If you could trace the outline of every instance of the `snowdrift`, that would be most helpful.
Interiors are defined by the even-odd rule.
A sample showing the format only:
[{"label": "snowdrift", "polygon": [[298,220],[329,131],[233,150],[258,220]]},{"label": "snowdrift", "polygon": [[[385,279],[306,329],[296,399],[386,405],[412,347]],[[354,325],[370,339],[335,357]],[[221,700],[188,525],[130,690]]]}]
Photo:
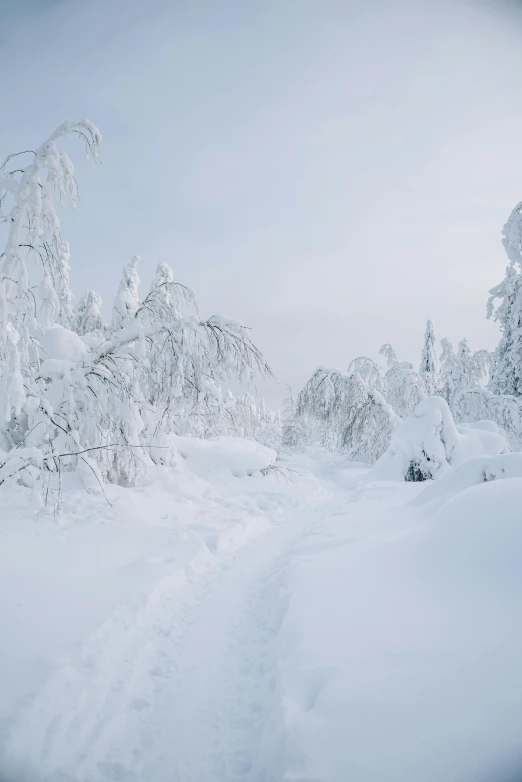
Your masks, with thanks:
[{"label": "snowdrift", "polygon": [[[146,616],[166,594],[174,605],[191,582],[217,570],[224,559],[267,532],[274,524],[273,517],[283,518],[293,507],[297,490],[292,484],[258,472],[275,461],[275,452],[252,441],[226,437],[207,441],[181,436],[175,440],[180,455],[172,467],[148,467],[146,481],[136,487],[105,486],[103,494],[86,493],[80,472],[63,473],[62,511],[55,517],[53,505],[42,507],[39,496],[24,486],[12,484],[2,494],[0,537],[0,623],[8,642],[0,646],[0,735],[14,709],[30,691],[36,691],[64,655],[77,661],[94,654],[96,663],[86,663],[88,674],[103,676],[103,669],[112,654],[116,675],[124,657],[132,658],[125,649],[130,623]],[[32,727],[22,738],[25,755],[35,738]],[[84,641],[92,632],[94,649],[83,649]],[[2,743],[0,738],[0,778],[3,782]],[[309,492],[317,491],[312,481]],[[107,634],[113,646],[107,648]]]},{"label": "snowdrift", "polygon": [[187,462],[188,469],[201,477],[206,477],[222,473],[237,477],[253,474],[274,465],[277,457],[276,451],[254,441],[227,436],[219,436],[203,440],[198,438],[174,436],[173,440],[178,452]]},{"label": "snowdrift", "polygon": [[496,480],[518,478],[522,478],[522,453],[509,453],[496,456],[484,456],[469,460],[459,465],[442,477],[436,482],[427,486],[421,494],[413,500],[412,505],[419,508],[424,507],[433,511],[439,508],[461,492],[473,486]]},{"label": "snowdrift", "polygon": [[519,759],[522,712],[522,683],[520,674],[521,626],[517,620],[522,600],[522,478],[485,482],[461,492],[431,519],[393,505],[393,497],[410,495],[417,488],[403,483],[378,487],[386,503],[376,497],[374,485],[362,486],[356,511],[348,504],[344,516],[326,519],[300,548],[285,583],[289,604],[280,634],[279,656],[287,733],[291,737],[292,755],[288,778],[315,780],[369,780],[383,782],[437,782],[456,779],[469,782],[520,778],[503,772]]},{"label": "snowdrift", "polygon": [[44,332],[37,331],[35,335],[39,343],[41,360],[53,359],[56,360],[63,360],[75,362],[83,359],[89,351],[88,346],[80,336],[71,330],[60,325],[56,324]]},{"label": "snowdrift", "polygon": [[495,423],[490,421],[456,425],[446,402],[442,397],[429,397],[421,402],[413,412],[392,435],[390,446],[368,475],[373,479],[392,480],[421,481],[438,478],[448,472],[449,468],[478,456],[496,456],[510,451],[506,438],[501,434]]}]

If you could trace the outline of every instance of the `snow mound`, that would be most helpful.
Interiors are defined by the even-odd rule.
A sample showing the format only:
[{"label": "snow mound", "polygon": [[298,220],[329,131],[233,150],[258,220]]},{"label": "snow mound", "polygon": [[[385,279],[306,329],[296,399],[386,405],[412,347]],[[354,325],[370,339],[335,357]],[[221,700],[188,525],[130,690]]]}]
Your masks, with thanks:
[{"label": "snow mound", "polygon": [[371,479],[418,481],[439,478],[451,468],[477,456],[495,456],[509,452],[509,445],[494,423],[489,421],[458,425],[454,421],[446,401],[440,397],[429,397],[421,402],[412,413],[393,434],[389,447],[370,473]]},{"label": "snow mound", "polygon": [[222,436],[211,438],[205,440],[197,438],[176,436],[173,440],[180,455],[187,460],[187,468],[192,472],[202,477],[223,473],[237,477],[249,475],[269,467],[276,462],[277,452],[254,441],[227,436]]},{"label": "snow mound", "polygon": [[417,497],[412,502],[412,506],[430,506],[432,510],[436,510],[461,492],[473,486],[495,480],[517,478],[522,478],[522,453],[507,453],[496,456],[483,456],[469,460],[459,465],[448,473],[435,483],[430,485]]},{"label": "snow mound", "polygon": [[391,501],[410,493],[405,483],[379,487],[379,498],[368,482],[358,493],[357,505],[345,504],[345,516],[324,514],[289,565],[286,580],[287,607],[279,637],[278,650],[286,729],[292,740],[288,780],[364,780],[369,782],[512,781],[521,777],[501,773],[504,765],[519,757],[522,714],[522,684],[520,674],[522,627],[516,620],[522,597],[522,513],[522,479],[517,478],[474,485],[454,498],[428,521]]},{"label": "snow mound", "polygon": [[[517,604],[522,596],[522,572],[520,568],[520,559],[522,551],[522,517],[520,509],[522,502],[522,476],[500,481],[489,481],[463,490],[435,513],[426,541],[425,560],[434,563],[436,559],[444,562],[444,572],[448,582],[460,587],[466,585],[480,593],[494,594],[497,589],[513,593],[513,605]],[[419,558],[418,566],[423,567],[424,562]],[[477,596],[477,608],[481,601]]]},{"label": "snow mound", "polygon": [[40,352],[43,360],[50,359],[77,361],[81,360],[85,354],[89,352],[88,346],[76,333],[71,330],[61,326],[56,325],[42,333],[38,334],[38,338],[40,345]]}]

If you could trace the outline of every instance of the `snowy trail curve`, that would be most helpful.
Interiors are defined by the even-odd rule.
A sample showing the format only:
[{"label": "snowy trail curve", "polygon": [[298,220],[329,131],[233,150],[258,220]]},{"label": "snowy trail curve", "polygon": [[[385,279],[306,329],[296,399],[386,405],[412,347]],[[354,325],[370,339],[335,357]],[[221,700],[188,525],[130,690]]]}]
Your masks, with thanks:
[{"label": "snowy trail curve", "polygon": [[12,758],[15,779],[78,782],[138,782],[227,782],[235,780],[270,782],[283,779],[286,748],[276,656],[279,629],[286,610],[285,578],[286,566],[294,548],[309,536],[321,517],[335,511],[324,496],[322,507],[295,511],[256,540],[192,583],[183,583],[177,574],[163,578],[150,594],[146,604],[136,616],[122,609],[89,638],[79,661],[68,661],[46,684],[17,720],[7,742],[6,756]]},{"label": "snowy trail curve", "polygon": [[[107,557],[109,606],[97,622],[89,614],[80,645],[61,646],[63,657],[17,705],[0,726],[0,782],[344,782],[351,779],[363,782],[476,782],[484,769],[518,764],[521,705],[520,670],[521,629],[513,619],[520,605],[520,479],[489,481],[467,489],[433,515],[423,510],[422,484],[374,482],[362,470],[323,452],[312,465],[306,455],[292,463],[301,473],[293,486],[259,478],[212,488],[198,481],[184,494],[178,489],[161,494],[158,485],[123,491],[119,515],[102,523],[72,524],[61,531],[45,528],[31,545],[46,558],[60,545],[66,552],[57,562],[101,566],[100,543],[117,550]],[[63,602],[57,617],[42,617],[41,630],[53,619],[44,650],[60,629],[58,622],[97,597],[84,586]],[[71,588],[82,579],[70,567],[46,597],[60,598],[69,573]],[[40,587],[52,580],[48,562],[35,584]],[[18,603],[5,615],[17,633]],[[497,509],[508,488],[512,497],[499,520]],[[27,544],[23,535],[17,552],[27,567]],[[129,514],[128,502],[138,504],[139,522]],[[125,589],[135,587],[133,599],[120,600]],[[154,514],[146,515],[152,499]],[[32,532],[28,521],[21,532]],[[126,539],[129,551],[119,551]]]}]

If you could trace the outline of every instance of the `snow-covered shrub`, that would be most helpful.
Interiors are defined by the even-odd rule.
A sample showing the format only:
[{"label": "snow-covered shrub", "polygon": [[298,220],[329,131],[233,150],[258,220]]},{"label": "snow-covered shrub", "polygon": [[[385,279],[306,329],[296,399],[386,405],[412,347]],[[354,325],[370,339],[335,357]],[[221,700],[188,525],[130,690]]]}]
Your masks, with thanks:
[{"label": "snow-covered shrub", "polygon": [[435,482],[429,485],[412,503],[417,506],[428,506],[432,509],[437,508],[461,492],[473,486],[489,481],[516,478],[522,478],[522,453],[507,453],[495,456],[483,456],[467,460],[459,465]]},{"label": "snow-covered shrub", "polygon": [[[270,375],[269,367],[241,324],[218,316],[201,319],[192,292],[174,282],[172,270],[166,265],[159,266],[151,290],[142,303],[139,298],[138,255],[125,267],[114,305],[111,327],[105,328],[101,319],[101,301],[96,293],[88,292],[73,315],[68,279],[70,253],[60,234],[60,226],[53,199],[55,193],[76,203],[77,190],[73,167],[67,155],[58,148],[59,140],[74,133],[84,140],[88,155],[97,158],[101,135],[91,122],[64,122],[32,155],[30,163],[6,170],[13,156],[5,161],[0,178],[0,208],[9,228],[0,273],[0,483],[15,476],[29,485],[39,482],[59,489],[61,471],[81,466],[96,478],[125,484],[133,482],[150,460],[170,461],[170,435],[183,431],[187,418],[196,417],[207,408],[223,412],[221,383],[249,381],[256,370]],[[34,260],[41,281],[35,286],[29,279],[27,258]],[[193,312],[184,315],[180,305],[188,304]]]},{"label": "snow-covered shrub", "polygon": [[222,436],[205,439],[174,436],[173,441],[180,456],[187,461],[192,471],[206,478],[210,474],[231,474],[237,477],[251,475],[270,469],[276,462],[277,452],[252,440],[227,436]]},{"label": "snow-covered shrub", "polygon": [[476,428],[480,425],[456,425],[446,402],[442,397],[429,397],[421,402],[416,409],[396,430],[392,436],[390,446],[372,470],[372,477],[380,479],[393,480],[420,481],[437,478],[446,473],[449,468],[474,457],[484,455],[495,456],[509,451],[509,446],[506,440],[490,422],[482,423],[483,428]]}]

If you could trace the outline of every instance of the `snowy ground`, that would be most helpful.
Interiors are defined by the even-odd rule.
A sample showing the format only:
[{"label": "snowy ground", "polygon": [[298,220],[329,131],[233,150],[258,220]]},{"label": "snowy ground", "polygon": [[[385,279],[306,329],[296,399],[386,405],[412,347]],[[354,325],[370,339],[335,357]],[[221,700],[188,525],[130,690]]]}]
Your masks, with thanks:
[{"label": "snowy ground", "polygon": [[419,497],[423,485],[369,481],[365,470],[323,452],[310,452],[289,462],[291,481],[275,473],[262,477],[231,473],[229,453],[221,460],[198,452],[172,470],[155,469],[148,485],[135,490],[107,486],[107,499],[88,495],[72,475],[66,488],[64,510],[58,519],[35,507],[28,491],[2,495],[0,594],[0,676],[1,702],[0,779],[4,782],[233,782],[434,782],[499,781],[517,760],[522,722],[521,623],[522,480],[512,478],[465,489],[439,511]]}]

